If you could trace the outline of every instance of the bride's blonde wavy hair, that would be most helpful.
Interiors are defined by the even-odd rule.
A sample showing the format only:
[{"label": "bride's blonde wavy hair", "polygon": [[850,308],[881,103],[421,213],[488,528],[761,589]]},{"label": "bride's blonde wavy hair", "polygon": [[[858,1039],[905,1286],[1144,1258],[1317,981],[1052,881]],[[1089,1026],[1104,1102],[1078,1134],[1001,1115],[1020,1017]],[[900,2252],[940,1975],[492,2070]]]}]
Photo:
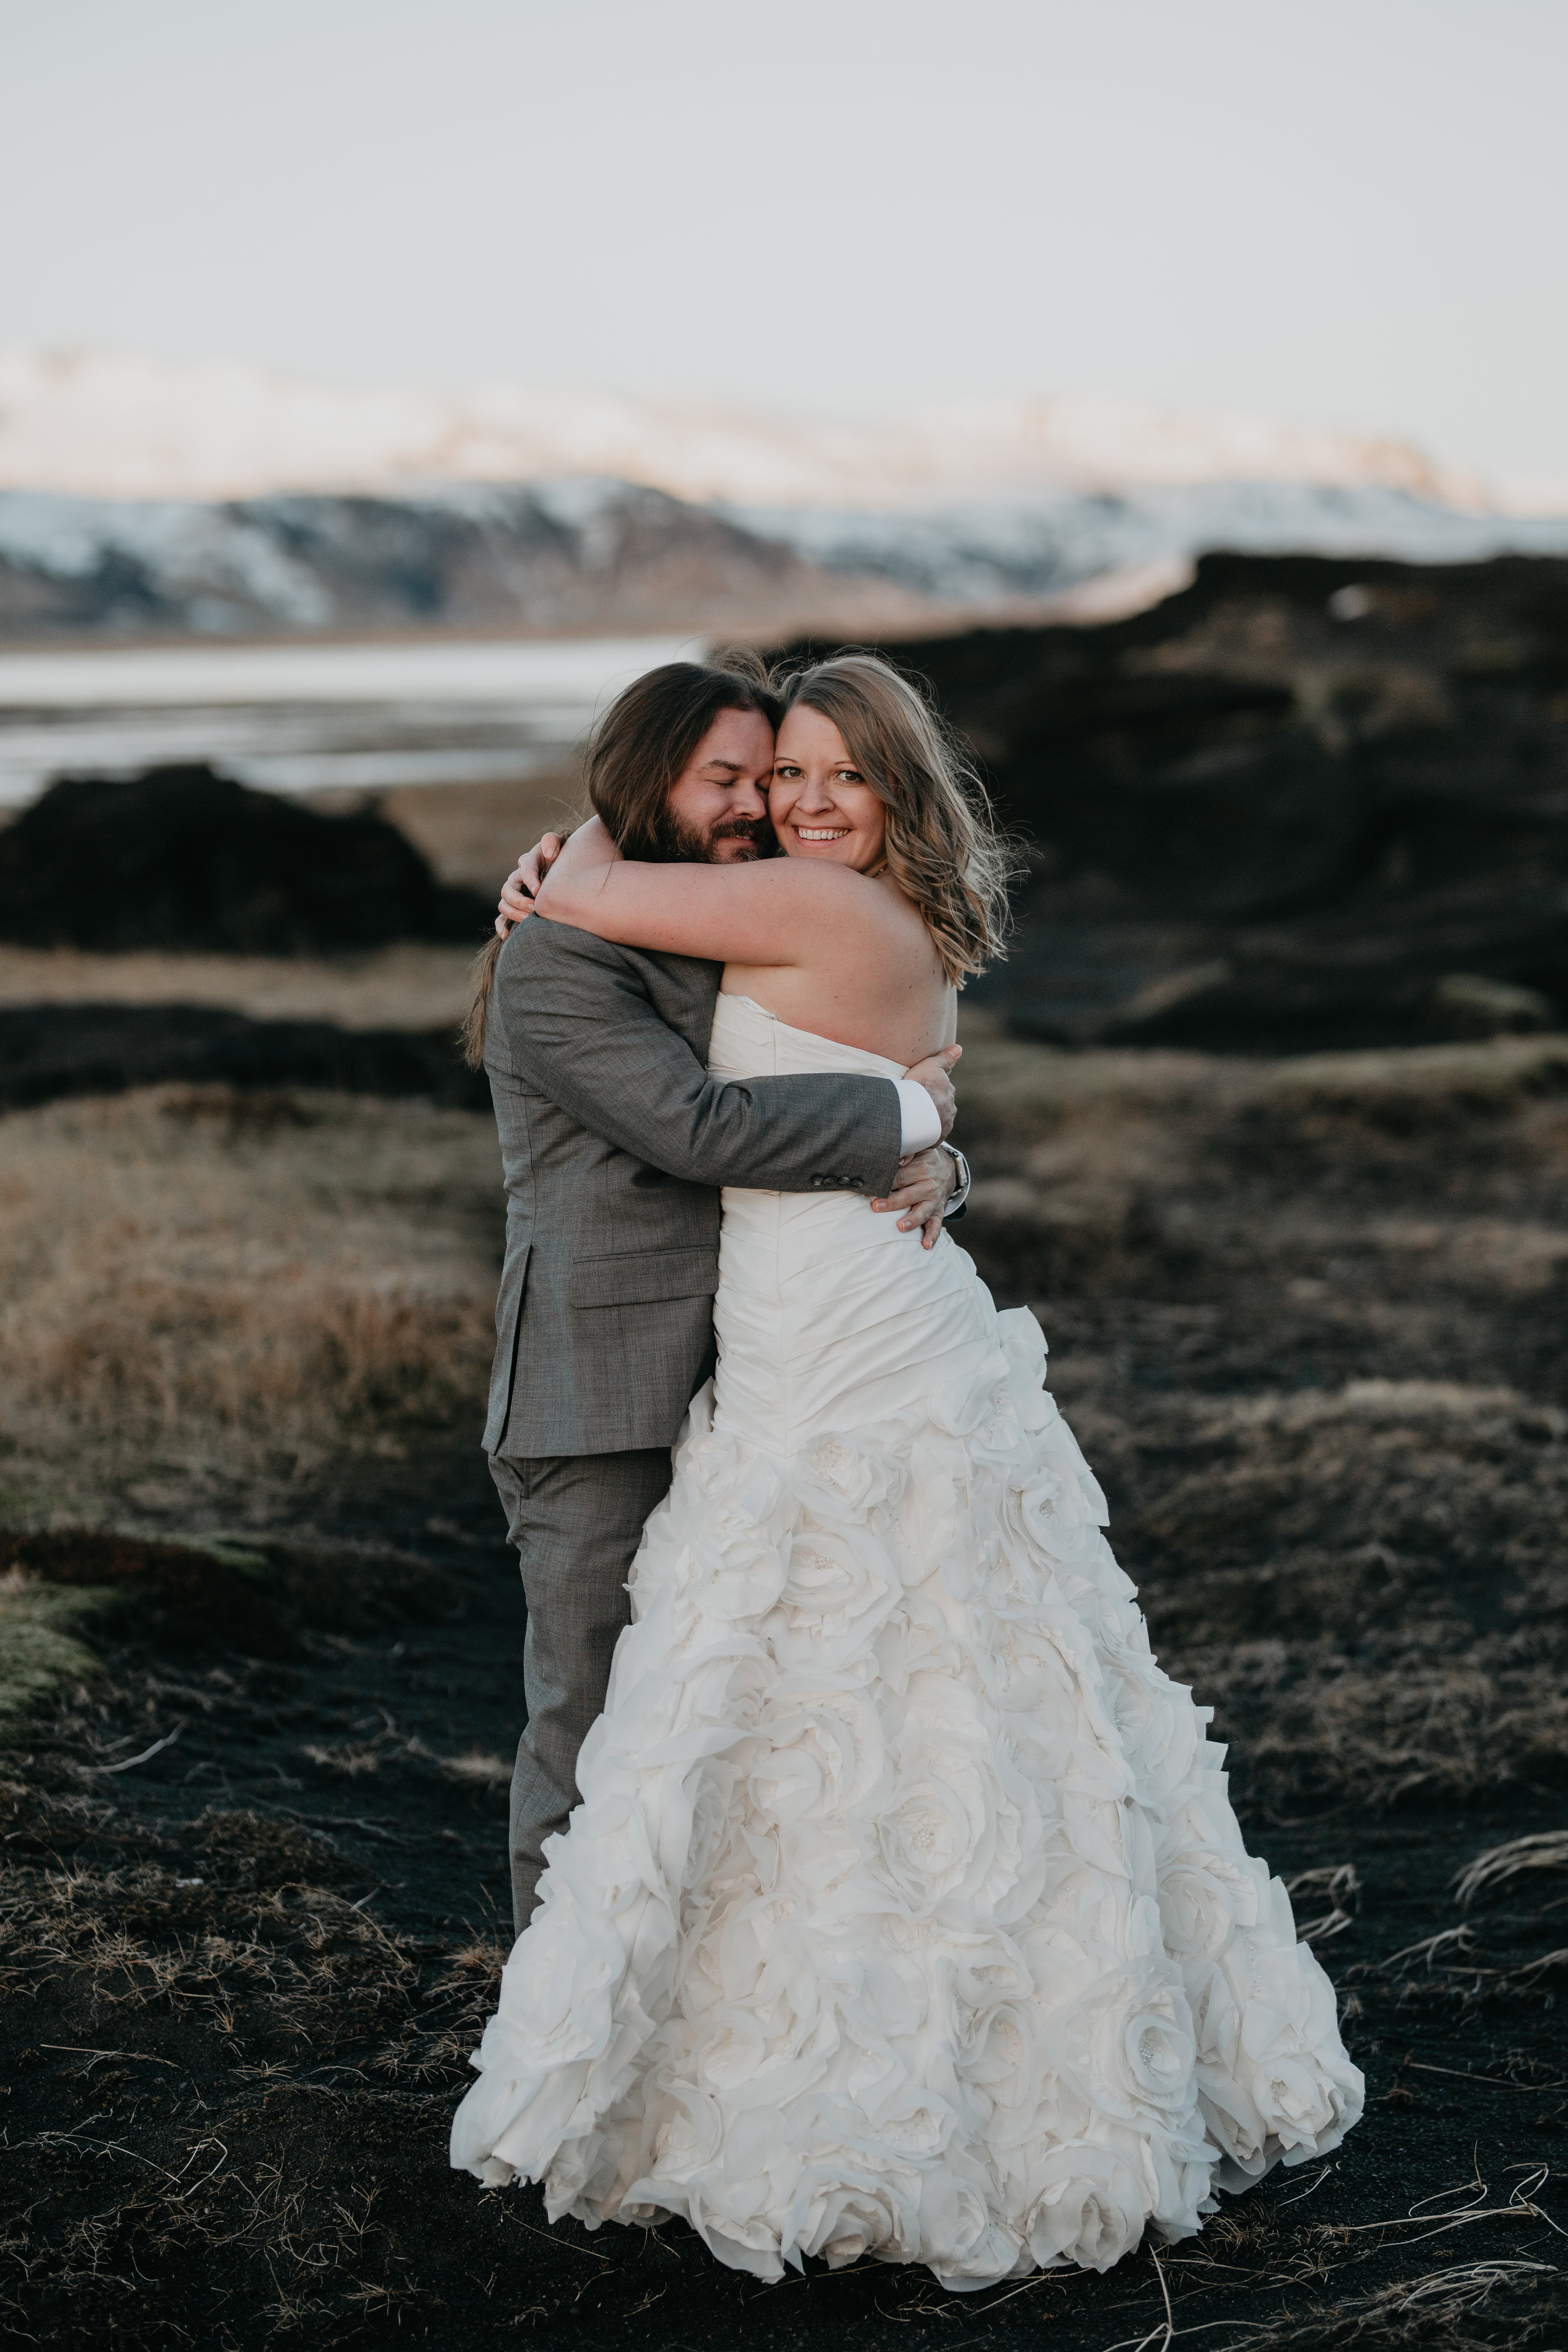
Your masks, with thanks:
[{"label": "bride's blonde wavy hair", "polygon": [[996,827],[988,797],[969,759],[916,686],[885,661],[867,653],[835,656],[804,669],[774,677],[784,713],[803,704],[837,726],[851,761],[884,806],[886,864],[894,879],[921,913],[949,980],[958,987],[1002,953],[1008,919],[1007,884],[1016,861]]}]

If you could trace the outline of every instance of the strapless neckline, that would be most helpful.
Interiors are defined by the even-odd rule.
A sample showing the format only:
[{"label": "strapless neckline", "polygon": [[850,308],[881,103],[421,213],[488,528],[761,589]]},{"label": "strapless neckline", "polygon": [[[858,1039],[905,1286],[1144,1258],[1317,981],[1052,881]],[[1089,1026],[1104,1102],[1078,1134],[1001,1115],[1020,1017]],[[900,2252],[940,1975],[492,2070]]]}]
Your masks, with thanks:
[{"label": "strapless neckline", "polygon": [[897,1060],[792,1024],[745,993],[721,990],[718,1001],[719,1010],[727,1005],[746,1008],[786,1035],[805,1040],[809,1046],[824,1049],[828,1055],[849,1055],[877,1074],[903,1078],[910,1066]]}]

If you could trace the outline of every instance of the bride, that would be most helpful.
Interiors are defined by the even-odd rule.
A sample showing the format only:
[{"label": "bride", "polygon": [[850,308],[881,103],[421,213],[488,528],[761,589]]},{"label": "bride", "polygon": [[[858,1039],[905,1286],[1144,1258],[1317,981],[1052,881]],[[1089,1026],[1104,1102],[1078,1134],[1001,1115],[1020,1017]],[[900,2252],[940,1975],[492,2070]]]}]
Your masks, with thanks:
[{"label": "bride", "polygon": [[[929,1251],[850,1192],[791,1195],[724,1192],[715,1381],[693,1401],[668,1495],[647,1524],[603,1714],[581,1752],[581,1804],[548,1851],[539,1910],[515,1946],[452,2133],[451,2161],[489,2183],[542,2180],[550,2216],[641,2223],[683,2214],[721,2262],[772,2280],[807,2256],[926,2263],[948,2288],[972,2288],[1051,2264],[1110,2267],[1150,2229],[1167,2240],[1194,2233],[1215,2197],[1336,2147],[1363,2107],[1327,1977],[1296,1936],[1287,1894],[1242,1844],[1208,1716],[1154,1664],[1132,1588],[1105,1542],[1102,1495],[1043,1383],[1045,1341],[1027,1309],[1001,1313],[950,1234]],[[572,836],[539,893],[537,913],[628,945],[724,962],[710,1066],[724,1078],[835,1069],[893,1076],[954,1036],[955,991],[996,940],[1001,862],[956,761],[915,689],[874,657],[843,656],[789,680],[768,803],[784,857],[729,866],[627,863],[596,818]]]}]

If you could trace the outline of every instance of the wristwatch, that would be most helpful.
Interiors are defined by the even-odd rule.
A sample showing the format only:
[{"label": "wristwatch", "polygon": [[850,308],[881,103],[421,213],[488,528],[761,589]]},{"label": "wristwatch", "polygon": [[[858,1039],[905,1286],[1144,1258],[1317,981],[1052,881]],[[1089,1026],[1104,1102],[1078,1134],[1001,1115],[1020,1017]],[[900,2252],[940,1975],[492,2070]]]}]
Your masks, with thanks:
[{"label": "wristwatch", "polygon": [[972,1182],[970,1168],[964,1154],[956,1147],[943,1140],[938,1148],[949,1154],[955,1164],[957,1183],[943,1213],[944,1223],[963,1213],[967,1202]]}]

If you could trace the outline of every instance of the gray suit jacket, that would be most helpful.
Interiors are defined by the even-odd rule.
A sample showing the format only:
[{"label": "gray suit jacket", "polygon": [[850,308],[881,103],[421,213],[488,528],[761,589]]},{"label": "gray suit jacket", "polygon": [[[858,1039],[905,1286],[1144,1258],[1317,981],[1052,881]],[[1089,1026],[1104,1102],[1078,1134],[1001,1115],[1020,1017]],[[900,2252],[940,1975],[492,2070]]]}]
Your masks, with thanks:
[{"label": "gray suit jacket", "polygon": [[497,965],[484,1056],[499,1123],[508,1197],[507,1238],[485,1450],[514,1458],[627,1450],[672,1444],[690,1398],[713,1367],[712,1298],[718,1280],[719,1187],[727,1183],[784,1192],[892,1189],[902,1126],[896,1087],[883,1077],[823,1074],[715,1082],[704,1068],[721,969],[715,963],[630,950],[536,917],[513,930]]}]

